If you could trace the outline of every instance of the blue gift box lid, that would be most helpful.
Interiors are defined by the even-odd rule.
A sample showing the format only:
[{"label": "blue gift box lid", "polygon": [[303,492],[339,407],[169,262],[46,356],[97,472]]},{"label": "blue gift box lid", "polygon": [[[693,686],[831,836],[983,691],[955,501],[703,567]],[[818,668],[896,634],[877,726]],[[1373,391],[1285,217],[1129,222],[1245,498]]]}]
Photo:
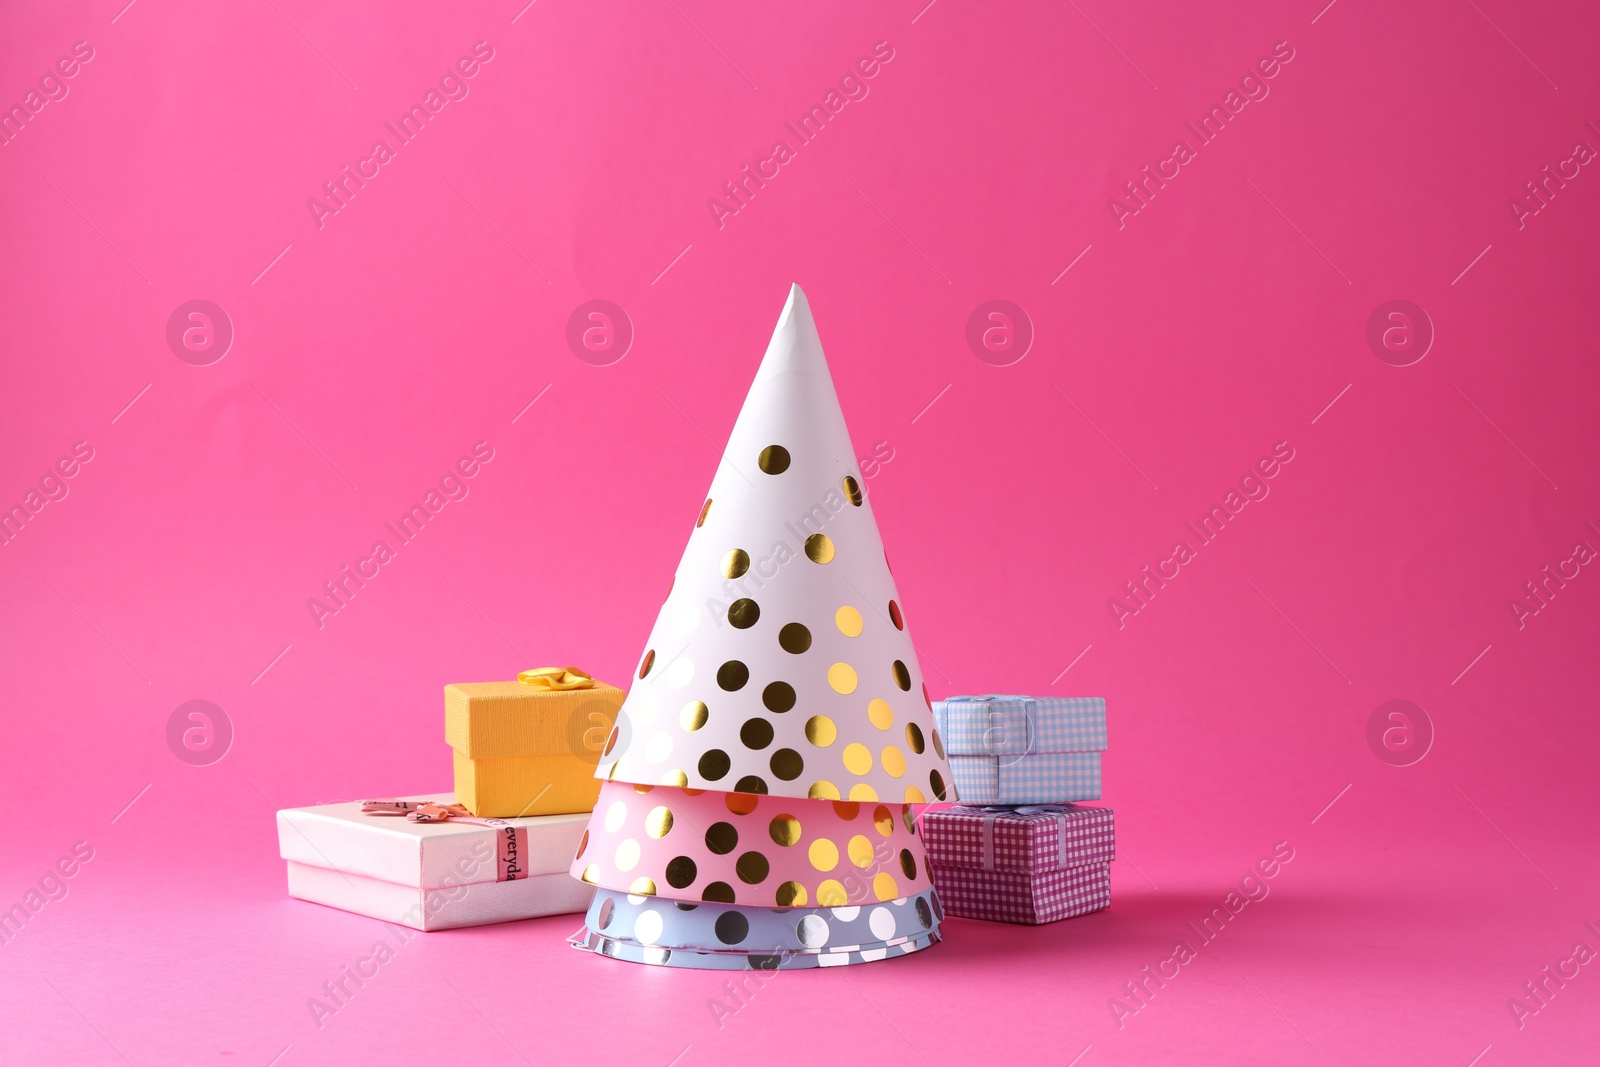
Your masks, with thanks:
[{"label": "blue gift box lid", "polygon": [[955,756],[1024,756],[1036,753],[1096,752],[1107,748],[1104,698],[1072,698],[993,694],[980,696],[955,696],[933,703],[933,712],[948,755]]}]

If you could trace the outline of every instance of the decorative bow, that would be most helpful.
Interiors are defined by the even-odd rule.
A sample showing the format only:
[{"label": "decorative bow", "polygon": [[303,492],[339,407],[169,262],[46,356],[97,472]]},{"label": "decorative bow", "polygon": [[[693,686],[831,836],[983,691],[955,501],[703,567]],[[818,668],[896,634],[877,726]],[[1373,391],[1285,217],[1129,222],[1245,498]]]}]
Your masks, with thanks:
[{"label": "decorative bow", "polygon": [[490,820],[477,818],[463,805],[458,803],[444,804],[434,801],[410,801],[394,799],[364,800],[361,805],[362,814],[393,816],[403,815],[409,821],[423,823],[435,823],[451,820],[490,824]]},{"label": "decorative bow", "polygon": [[1018,806],[1000,805],[990,805],[977,807],[978,810],[984,813],[1012,814],[1024,816],[1054,815],[1069,813],[1075,809],[1074,805],[1066,803]]},{"label": "decorative bow", "polygon": [[595,684],[590,675],[574,667],[544,667],[525,670],[519,673],[518,680],[524,684],[537,688],[552,690],[569,690],[593,688]]},{"label": "decorative bow", "polygon": [[504,819],[473,816],[464,805],[457,803],[445,804],[430,800],[416,801],[393,799],[361,801],[361,812],[368,815],[403,816],[409,821],[430,824],[451,821],[485,826],[493,828],[497,853],[496,882],[527,878],[527,829]]},{"label": "decorative bow", "polygon": [[[988,694],[979,696],[946,697],[945,706],[958,702],[982,706],[987,716],[987,725],[982,729],[980,753],[997,757],[1015,757],[1002,764],[1008,766],[1033,753],[1038,746],[1039,726],[1036,720],[1037,703],[1033,698],[1023,695]],[[1016,722],[1013,707],[1021,714],[1021,723]],[[947,727],[944,731],[948,740],[952,728]]]},{"label": "decorative bow", "polygon": [[[981,817],[981,839],[983,868],[987,870],[995,870],[994,825],[999,815],[1042,816],[1058,816],[1073,811],[1074,807],[1069,804],[1051,804],[1045,805],[1011,806],[992,805],[975,808]],[[1065,866],[1068,841],[1067,823],[1065,819],[1056,819],[1057,835],[1056,865]]]}]

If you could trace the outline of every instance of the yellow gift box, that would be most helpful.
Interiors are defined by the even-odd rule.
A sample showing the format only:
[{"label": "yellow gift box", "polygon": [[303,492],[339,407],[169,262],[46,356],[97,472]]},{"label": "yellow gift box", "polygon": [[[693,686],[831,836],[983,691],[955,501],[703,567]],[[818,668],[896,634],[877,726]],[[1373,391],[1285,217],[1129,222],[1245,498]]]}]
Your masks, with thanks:
[{"label": "yellow gift box", "polygon": [[516,681],[453,684],[445,686],[445,738],[454,751],[455,793],[459,801],[478,817],[507,818],[592,811],[601,784],[594,776],[595,766],[613,727],[625,695],[622,690],[595,681],[573,668],[541,668],[523,672]]}]

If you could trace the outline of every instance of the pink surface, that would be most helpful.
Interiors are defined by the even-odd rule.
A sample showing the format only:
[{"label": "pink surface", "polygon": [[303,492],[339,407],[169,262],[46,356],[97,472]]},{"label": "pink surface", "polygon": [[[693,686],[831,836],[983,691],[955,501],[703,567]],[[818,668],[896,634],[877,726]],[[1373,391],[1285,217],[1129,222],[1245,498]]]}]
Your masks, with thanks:
[{"label": "pink surface", "polygon": [[812,800],[651,787],[609,781],[602,786],[596,812],[571,864],[570,874],[608,889],[630,893],[639,879],[651,879],[655,896],[695,902],[706,900],[763,906],[837,906],[867,904],[919,894],[930,889],[924,846],[912,832],[909,805]]},{"label": "pink surface", "polygon": [[[0,949],[2,1059],[26,1063],[280,1063],[595,1061],[639,1065],[801,1061],[812,1033],[876,1062],[977,1063],[1004,1052],[1050,1063],[1589,1063],[1600,1034],[1600,978],[1574,943],[1600,948],[1596,788],[1600,394],[1593,369],[1600,13],[1544,2],[973,5],[954,1],[769,7],[690,0],[601,8],[555,0],[409,6],[111,0],[0,11],[0,101],[32,116],[0,150],[0,307],[6,327],[0,502],[38,509],[0,553],[6,721],[0,902],[38,906]],[[665,973],[580,955],[563,944],[577,916],[412,938],[373,965],[379,923],[286,898],[273,808],[427,790],[450,780],[439,687],[569,662],[611,679],[629,674],[790,281],[810,295],[932,691],[1104,694],[1111,718],[1105,796],[1120,818],[1111,909],[1040,930],[949,920],[945,943],[906,961],[780,978],[736,1005],[717,975]],[[1282,840],[1296,857],[1207,944],[1190,932]],[[1162,966],[1182,939],[1195,954],[1132,1016],[1125,985]],[[307,1006],[348,966],[373,974],[330,1016]],[[407,142],[387,130],[437,86],[439,111]],[[804,143],[789,128],[838,86],[837,115]],[[388,530],[420,502],[430,520],[408,541]],[[1190,130],[1216,106],[1231,118],[1209,141]],[[1190,530],[1220,506],[1227,521],[1210,540]]]}]

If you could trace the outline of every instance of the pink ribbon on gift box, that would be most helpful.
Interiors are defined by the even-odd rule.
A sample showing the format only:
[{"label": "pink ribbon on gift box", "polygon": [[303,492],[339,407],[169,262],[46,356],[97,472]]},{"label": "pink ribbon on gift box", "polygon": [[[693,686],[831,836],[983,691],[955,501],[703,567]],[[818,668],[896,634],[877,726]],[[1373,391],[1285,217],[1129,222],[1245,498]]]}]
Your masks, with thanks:
[{"label": "pink ribbon on gift box", "polygon": [[404,815],[408,821],[429,823],[446,821],[453,818],[459,821],[487,824],[488,820],[475,817],[462,803],[444,804],[434,801],[409,801],[393,799],[361,801],[362,814],[391,815]]},{"label": "pink ribbon on gift box", "polygon": [[489,827],[495,831],[497,859],[497,881],[526,879],[527,830],[504,819],[477,817],[459,803],[445,804],[434,801],[410,801],[394,799],[361,801],[362,814],[389,816],[403,816],[409,821],[428,824],[454,821]]},{"label": "pink ribbon on gift box", "polygon": [[[994,839],[994,824],[1000,814],[1013,814],[1025,816],[1066,814],[1075,809],[1069,804],[1006,806],[985,806],[978,809],[982,817],[981,830],[982,860],[984,869],[995,870]],[[1068,834],[1066,819],[1056,819],[1057,839],[1057,867],[1064,866],[1067,852]]]}]

